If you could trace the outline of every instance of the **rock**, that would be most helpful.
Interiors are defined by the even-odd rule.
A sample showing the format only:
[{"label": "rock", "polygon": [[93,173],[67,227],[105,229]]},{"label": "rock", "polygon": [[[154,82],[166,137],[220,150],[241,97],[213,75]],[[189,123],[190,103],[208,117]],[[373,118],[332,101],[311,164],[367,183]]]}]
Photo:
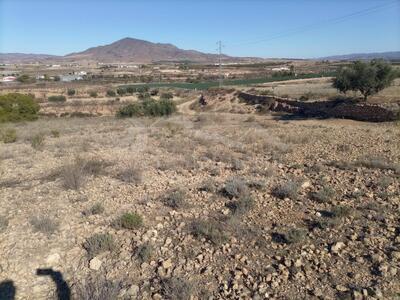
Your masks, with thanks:
[{"label": "rock", "polygon": [[89,264],[89,268],[93,270],[99,270],[102,264],[102,261],[100,260],[96,257],[94,257],[94,258],[90,260]]},{"label": "rock", "polygon": [[343,242],[339,242],[335,243],[331,248],[331,250],[333,253],[337,253],[346,246],[345,245]]},{"label": "rock", "polygon": [[164,269],[168,269],[172,267],[172,263],[171,259],[168,259],[162,262],[162,266]]},{"label": "rock", "polygon": [[311,182],[309,181],[304,181],[306,182],[302,183],[301,188],[304,189],[311,187]]},{"label": "rock", "polygon": [[171,244],[172,243],[172,239],[169,237],[167,237],[165,241],[165,244],[163,245],[167,246]]},{"label": "rock", "polygon": [[345,292],[348,291],[348,288],[342,285],[336,285],[335,289],[336,287],[336,291],[337,290],[341,292]]},{"label": "rock", "polygon": [[54,254],[49,255],[46,260],[47,265],[54,266],[58,264],[60,260],[61,257],[60,256],[58,253],[54,253]]},{"label": "rock", "polygon": [[137,298],[137,295],[139,291],[139,286],[135,285],[132,285],[127,291],[127,295],[134,299]]}]

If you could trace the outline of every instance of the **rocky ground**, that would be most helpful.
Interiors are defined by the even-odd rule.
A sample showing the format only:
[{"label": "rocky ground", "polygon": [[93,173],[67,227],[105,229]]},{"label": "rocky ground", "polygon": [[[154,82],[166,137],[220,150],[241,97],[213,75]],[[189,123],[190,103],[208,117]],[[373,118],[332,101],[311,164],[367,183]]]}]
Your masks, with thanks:
[{"label": "rocky ground", "polygon": [[17,142],[0,145],[0,293],[5,297],[5,286],[15,286],[17,299],[54,299],[57,294],[66,297],[71,293],[73,299],[392,299],[400,297],[400,126],[395,124],[377,124],[335,120],[312,120],[292,121],[276,120],[267,115],[220,113],[186,113],[166,119],[118,119],[112,118],[44,119],[31,123],[8,125],[17,129]]}]

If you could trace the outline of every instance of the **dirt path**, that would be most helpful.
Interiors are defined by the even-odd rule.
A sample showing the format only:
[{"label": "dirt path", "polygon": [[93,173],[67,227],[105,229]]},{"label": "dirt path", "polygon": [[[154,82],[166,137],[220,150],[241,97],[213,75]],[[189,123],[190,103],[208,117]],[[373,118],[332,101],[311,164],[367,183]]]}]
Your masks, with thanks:
[{"label": "dirt path", "polygon": [[196,112],[191,109],[190,106],[193,103],[198,100],[190,100],[178,105],[177,107],[179,112],[186,115],[194,115]]}]

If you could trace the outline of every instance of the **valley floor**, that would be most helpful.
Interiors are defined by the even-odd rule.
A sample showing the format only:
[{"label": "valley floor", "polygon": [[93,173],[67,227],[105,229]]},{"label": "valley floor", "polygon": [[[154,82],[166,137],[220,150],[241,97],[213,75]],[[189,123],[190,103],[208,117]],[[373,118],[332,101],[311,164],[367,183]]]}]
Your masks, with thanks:
[{"label": "valley floor", "polygon": [[[396,299],[400,294],[400,126],[387,123],[376,124],[336,120],[277,121],[268,116],[221,113],[193,113],[186,104],[183,113],[167,119],[117,119],[110,117],[93,118],[45,119],[30,123],[7,125],[16,128],[18,140],[14,143],[0,145],[0,286],[5,287],[8,280],[16,289],[16,299],[54,299],[56,292],[55,278],[64,279],[63,296],[71,292],[74,299],[172,299],[285,299]],[[93,289],[98,292],[98,297],[89,295]]]}]

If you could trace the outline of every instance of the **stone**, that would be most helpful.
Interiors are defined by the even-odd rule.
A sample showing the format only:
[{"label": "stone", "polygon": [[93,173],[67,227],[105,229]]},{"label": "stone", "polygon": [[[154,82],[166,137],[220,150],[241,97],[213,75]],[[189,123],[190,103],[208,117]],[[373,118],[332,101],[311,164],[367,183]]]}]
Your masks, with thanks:
[{"label": "stone", "polygon": [[162,262],[162,266],[164,269],[168,269],[172,267],[172,263],[171,259],[168,259]]},{"label": "stone", "polygon": [[139,286],[135,285],[132,285],[127,291],[127,295],[135,299],[135,297],[136,299],[139,291]]},{"label": "stone", "polygon": [[60,256],[58,253],[54,253],[54,254],[49,255],[46,260],[47,265],[54,266],[58,264],[60,260],[61,257]]},{"label": "stone", "polygon": [[89,268],[93,270],[99,270],[102,264],[102,261],[100,260],[96,257],[94,257],[94,258],[90,260],[89,264]]},{"label": "stone", "polygon": [[339,242],[335,243],[331,248],[331,250],[333,253],[337,253],[346,246],[345,245],[343,242]]},{"label": "stone", "polygon": [[339,292],[344,292],[348,291],[348,288],[342,285],[336,285],[336,290],[341,291]]}]

